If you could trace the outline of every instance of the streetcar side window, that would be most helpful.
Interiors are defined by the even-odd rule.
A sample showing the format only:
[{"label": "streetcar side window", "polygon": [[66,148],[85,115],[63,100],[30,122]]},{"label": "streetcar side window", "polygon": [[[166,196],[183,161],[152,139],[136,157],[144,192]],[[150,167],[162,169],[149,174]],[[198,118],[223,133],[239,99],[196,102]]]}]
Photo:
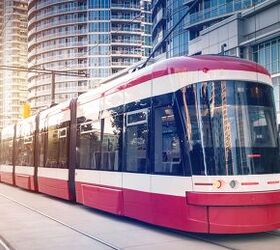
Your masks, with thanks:
[{"label": "streetcar side window", "polygon": [[[69,133],[69,121],[61,123],[59,126],[51,126],[48,128],[47,141],[47,154],[45,167],[55,168],[68,168],[68,155]],[[44,143],[43,141],[42,139],[42,143]]]},{"label": "streetcar side window", "polygon": [[173,110],[171,106],[167,106],[163,107],[155,108],[154,113],[154,149],[154,174],[179,175],[183,175],[183,167],[181,157],[180,139],[179,138],[175,121],[174,116]]},{"label": "streetcar side window", "polygon": [[58,167],[63,168],[67,168],[68,166],[68,146],[69,138],[68,131],[68,127],[63,127],[58,130],[59,143],[59,154],[58,163]]},{"label": "streetcar side window", "polygon": [[7,165],[13,165],[13,139],[4,139],[2,142],[2,153],[1,151],[2,159],[2,164]]},{"label": "streetcar side window", "polygon": [[99,168],[101,160],[101,126],[100,121],[93,121],[89,120],[87,121],[79,124],[78,129],[77,157],[78,163],[78,168],[83,169],[93,169],[95,170]]},{"label": "streetcar side window", "polygon": [[40,131],[42,132],[39,132],[37,136],[38,146],[39,163],[40,168],[45,166],[45,157],[46,159],[45,152],[45,145],[47,141],[46,139],[47,135],[48,134],[44,131]]},{"label": "streetcar side window", "polygon": [[139,110],[131,112],[126,114],[126,121],[125,144],[125,171],[130,172],[147,173],[147,160],[148,152],[147,154],[148,144],[148,108],[143,110]]},{"label": "streetcar side window", "polygon": [[53,127],[49,127],[48,130],[48,137],[47,152],[46,167],[55,168],[59,166],[57,166],[58,164],[59,148],[59,144],[58,129]]},{"label": "streetcar side window", "polygon": [[33,166],[34,164],[34,152],[33,148],[34,148],[33,142],[34,144],[33,135],[29,135],[31,136],[26,136],[17,138],[16,149],[17,152],[16,157],[16,165],[21,166]]},{"label": "streetcar side window", "polygon": [[118,115],[120,116],[109,116],[104,118],[106,119],[102,119],[102,148],[101,165],[100,170],[118,171],[120,168],[121,156],[122,142],[123,120],[123,115]]}]

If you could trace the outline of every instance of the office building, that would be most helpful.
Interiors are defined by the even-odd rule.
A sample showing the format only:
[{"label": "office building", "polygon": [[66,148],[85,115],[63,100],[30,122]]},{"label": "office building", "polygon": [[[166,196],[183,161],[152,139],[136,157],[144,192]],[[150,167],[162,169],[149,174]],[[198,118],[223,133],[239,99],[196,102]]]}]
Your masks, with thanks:
[{"label": "office building", "polygon": [[193,5],[194,0],[152,0],[152,15],[153,23],[152,34],[153,48],[159,46],[154,56],[160,56],[166,58],[183,55],[188,55],[188,43],[197,37],[201,31],[227,18],[241,10],[246,9],[265,1],[266,0],[201,0],[196,3],[189,13],[165,42],[161,42],[168,32],[189,9],[189,7]]}]

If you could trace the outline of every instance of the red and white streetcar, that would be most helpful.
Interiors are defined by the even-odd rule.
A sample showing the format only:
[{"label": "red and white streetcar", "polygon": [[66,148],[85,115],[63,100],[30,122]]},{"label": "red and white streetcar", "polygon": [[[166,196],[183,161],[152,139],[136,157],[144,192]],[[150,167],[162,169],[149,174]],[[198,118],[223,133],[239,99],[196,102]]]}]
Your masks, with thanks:
[{"label": "red and white streetcar", "polygon": [[[279,145],[271,79],[269,73],[261,66],[249,61],[231,57],[217,56],[195,56],[174,58],[162,61],[135,72],[112,78],[99,88],[81,95],[76,99],[57,105],[38,114],[33,125],[36,129],[34,147],[27,147],[34,150],[35,167],[34,176],[40,192],[61,198],[78,202],[87,206],[161,226],[187,231],[209,233],[249,233],[273,230],[280,227],[280,176]],[[7,157],[11,155],[6,153],[13,137],[9,129],[3,129],[2,134],[1,181],[7,163]],[[17,165],[13,174],[17,176]],[[20,156],[16,153],[15,160]]]}]

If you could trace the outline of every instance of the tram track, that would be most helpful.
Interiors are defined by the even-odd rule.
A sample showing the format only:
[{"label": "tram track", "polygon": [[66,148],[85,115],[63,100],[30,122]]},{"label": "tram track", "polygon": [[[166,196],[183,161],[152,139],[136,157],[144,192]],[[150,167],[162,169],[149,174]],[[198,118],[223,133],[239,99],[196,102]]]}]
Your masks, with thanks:
[{"label": "tram track", "polygon": [[238,250],[238,249],[230,247],[224,244],[216,242],[206,238],[207,237],[203,237],[203,235],[199,235],[195,233],[181,232],[180,233],[181,235],[189,237],[189,238],[199,240],[206,243],[211,244],[216,246],[221,247],[225,249],[234,250]]},{"label": "tram track", "polygon": [[13,250],[13,248],[8,244],[10,243],[6,242],[2,236],[0,236],[0,249],[7,250]]},{"label": "tram track", "polygon": [[[53,217],[37,209],[33,208],[30,206],[18,201],[17,200],[6,195],[0,192],[0,196],[12,202],[33,212],[51,220],[67,228],[72,230],[73,231],[102,244],[112,249],[117,250],[118,250],[122,249],[118,247],[111,243],[100,238],[85,232],[60,220]],[[201,241],[215,246],[224,248],[225,249],[235,250],[235,249],[224,244],[218,243],[202,236],[197,234],[170,230],[180,235],[190,239]],[[5,250],[14,250],[5,241],[0,238],[0,246],[3,246]]]},{"label": "tram track", "polygon": [[[122,249],[114,245],[109,242],[105,241],[100,238],[93,235],[87,233],[64,222],[46,214],[46,213],[40,211],[27,205],[12,198],[7,196],[4,194],[0,193],[0,196],[16,204],[44,217],[49,219],[77,233],[91,239],[108,247],[114,250],[118,250]],[[4,247],[5,250],[12,250],[12,249],[9,245],[5,243],[5,241],[0,238],[0,245]]]}]

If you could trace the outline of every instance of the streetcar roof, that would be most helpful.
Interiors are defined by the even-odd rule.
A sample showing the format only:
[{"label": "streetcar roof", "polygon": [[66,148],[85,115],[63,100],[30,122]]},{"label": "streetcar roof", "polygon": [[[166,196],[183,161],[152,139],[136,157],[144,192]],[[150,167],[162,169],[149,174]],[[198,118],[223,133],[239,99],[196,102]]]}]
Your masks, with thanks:
[{"label": "streetcar roof", "polygon": [[21,120],[16,123],[16,132],[17,136],[22,136],[29,135],[36,130],[36,116],[34,115],[32,116]]},{"label": "streetcar roof", "polygon": [[65,101],[54,106],[40,112],[40,116],[39,114],[40,119],[45,119],[49,116],[62,112],[69,109],[70,107],[71,100],[66,100],[68,101]]},{"label": "streetcar roof", "polygon": [[236,57],[213,55],[200,55],[188,57],[186,56],[172,58],[160,61],[137,71],[126,74],[110,81],[104,81],[107,83],[98,87],[83,94],[78,97],[78,103],[82,104],[91,100],[97,99],[108,94],[113,91],[114,92],[120,91],[135,85],[143,83],[149,80],[172,74],[186,72],[202,72],[214,70],[235,70],[260,73],[265,75],[270,76],[269,72],[262,66],[254,62]]},{"label": "streetcar roof", "polygon": [[14,134],[14,124],[6,126],[2,129],[1,134],[1,139],[4,139],[13,138]]}]

